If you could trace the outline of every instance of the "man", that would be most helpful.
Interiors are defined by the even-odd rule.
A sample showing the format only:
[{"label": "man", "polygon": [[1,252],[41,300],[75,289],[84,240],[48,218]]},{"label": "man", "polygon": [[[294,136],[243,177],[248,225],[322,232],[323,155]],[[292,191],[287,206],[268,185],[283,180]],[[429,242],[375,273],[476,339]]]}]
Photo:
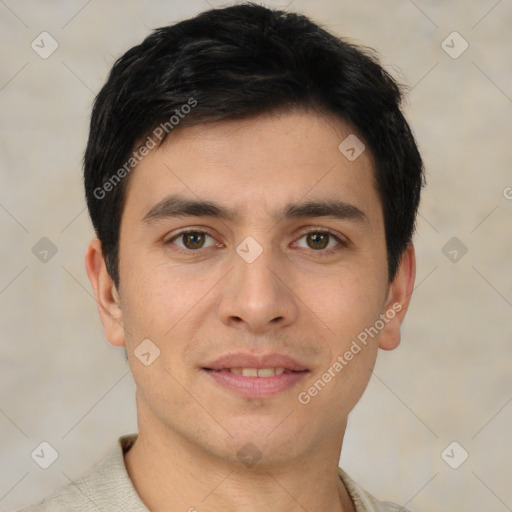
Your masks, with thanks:
[{"label": "man", "polygon": [[96,469],[34,507],[29,511],[268,511],[349,512],[406,510],[389,502],[381,502],[359,487],[338,465],[347,418],[367,386],[379,349],[392,350],[400,343],[400,328],[412,294],[415,272],[414,250],[411,241],[423,178],[422,162],[409,128],[400,111],[401,91],[372,55],[329,34],[303,16],[246,4],[206,12],[173,26],[160,28],[118,60],[95,102],[84,163],[87,204],[98,237],[87,247],[86,266],[109,343],[125,348],[137,388],[138,433],[121,437],[108,456]]}]

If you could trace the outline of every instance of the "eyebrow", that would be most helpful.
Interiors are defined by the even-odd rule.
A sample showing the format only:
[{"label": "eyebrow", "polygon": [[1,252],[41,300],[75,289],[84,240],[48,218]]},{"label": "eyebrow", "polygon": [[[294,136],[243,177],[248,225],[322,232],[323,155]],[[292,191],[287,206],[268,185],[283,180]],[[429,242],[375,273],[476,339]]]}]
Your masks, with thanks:
[{"label": "eyebrow", "polygon": [[[163,199],[149,210],[142,219],[144,223],[151,224],[155,221],[189,216],[198,217],[204,216],[233,221],[239,219],[239,214],[233,209],[212,202],[186,198],[178,195],[172,195]],[[295,218],[325,217],[367,223],[369,219],[364,212],[355,206],[339,200],[316,200],[297,203],[290,203],[273,216],[278,221]]]}]

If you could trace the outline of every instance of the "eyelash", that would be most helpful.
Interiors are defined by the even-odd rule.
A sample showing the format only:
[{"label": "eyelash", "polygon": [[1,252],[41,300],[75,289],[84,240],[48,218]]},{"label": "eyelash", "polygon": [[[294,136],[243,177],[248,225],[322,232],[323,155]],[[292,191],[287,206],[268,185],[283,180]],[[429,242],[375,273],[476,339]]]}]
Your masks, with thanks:
[{"label": "eyelash", "polygon": [[[326,234],[335,239],[338,244],[334,248],[328,249],[322,249],[318,250],[310,249],[308,250],[319,257],[331,255],[349,246],[349,243],[341,238],[328,228],[317,228],[302,232],[296,240],[297,241],[310,234]],[[163,243],[166,245],[171,245],[178,238],[188,233],[203,234],[209,236],[215,240],[215,239],[209,232],[199,229],[188,228],[181,231],[174,235]],[[200,252],[204,248],[196,249],[184,249],[178,246],[174,246],[179,252],[188,253]],[[207,247],[206,249],[210,249],[214,247]]]}]

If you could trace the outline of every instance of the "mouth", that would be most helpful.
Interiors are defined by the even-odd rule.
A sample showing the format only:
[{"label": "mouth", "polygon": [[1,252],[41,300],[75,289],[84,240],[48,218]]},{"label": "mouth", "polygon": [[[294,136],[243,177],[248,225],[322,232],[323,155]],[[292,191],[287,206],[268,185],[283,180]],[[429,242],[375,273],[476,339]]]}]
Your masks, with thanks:
[{"label": "mouth", "polygon": [[259,356],[252,354],[232,354],[221,357],[201,369],[217,384],[235,394],[247,398],[265,398],[272,397],[293,387],[310,372],[306,367],[289,357],[277,354],[271,354]]},{"label": "mouth", "polygon": [[276,375],[280,375],[284,373],[289,373],[294,370],[288,370],[282,367],[278,368],[228,368],[216,370],[205,368],[205,370],[214,371],[223,371],[232,373],[238,375],[242,375],[243,377],[258,378],[272,377]]}]

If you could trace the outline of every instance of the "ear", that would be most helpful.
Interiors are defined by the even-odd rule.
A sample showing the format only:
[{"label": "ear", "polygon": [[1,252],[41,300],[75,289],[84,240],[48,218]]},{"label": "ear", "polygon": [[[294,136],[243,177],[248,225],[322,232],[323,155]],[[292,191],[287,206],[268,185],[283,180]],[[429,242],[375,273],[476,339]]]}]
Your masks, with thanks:
[{"label": "ear", "polygon": [[90,242],[87,248],[85,256],[85,265],[89,280],[93,288],[100,316],[107,339],[113,346],[125,346],[125,337],[122,311],[119,294],[112,279],[107,270],[101,247],[101,242],[96,238]]},{"label": "ear", "polygon": [[401,337],[401,333],[400,329],[409,305],[414,286],[416,270],[415,252],[413,244],[409,243],[401,258],[397,272],[390,286],[385,308],[385,320],[387,320],[379,338],[379,348],[386,350],[393,350],[399,345]]}]

